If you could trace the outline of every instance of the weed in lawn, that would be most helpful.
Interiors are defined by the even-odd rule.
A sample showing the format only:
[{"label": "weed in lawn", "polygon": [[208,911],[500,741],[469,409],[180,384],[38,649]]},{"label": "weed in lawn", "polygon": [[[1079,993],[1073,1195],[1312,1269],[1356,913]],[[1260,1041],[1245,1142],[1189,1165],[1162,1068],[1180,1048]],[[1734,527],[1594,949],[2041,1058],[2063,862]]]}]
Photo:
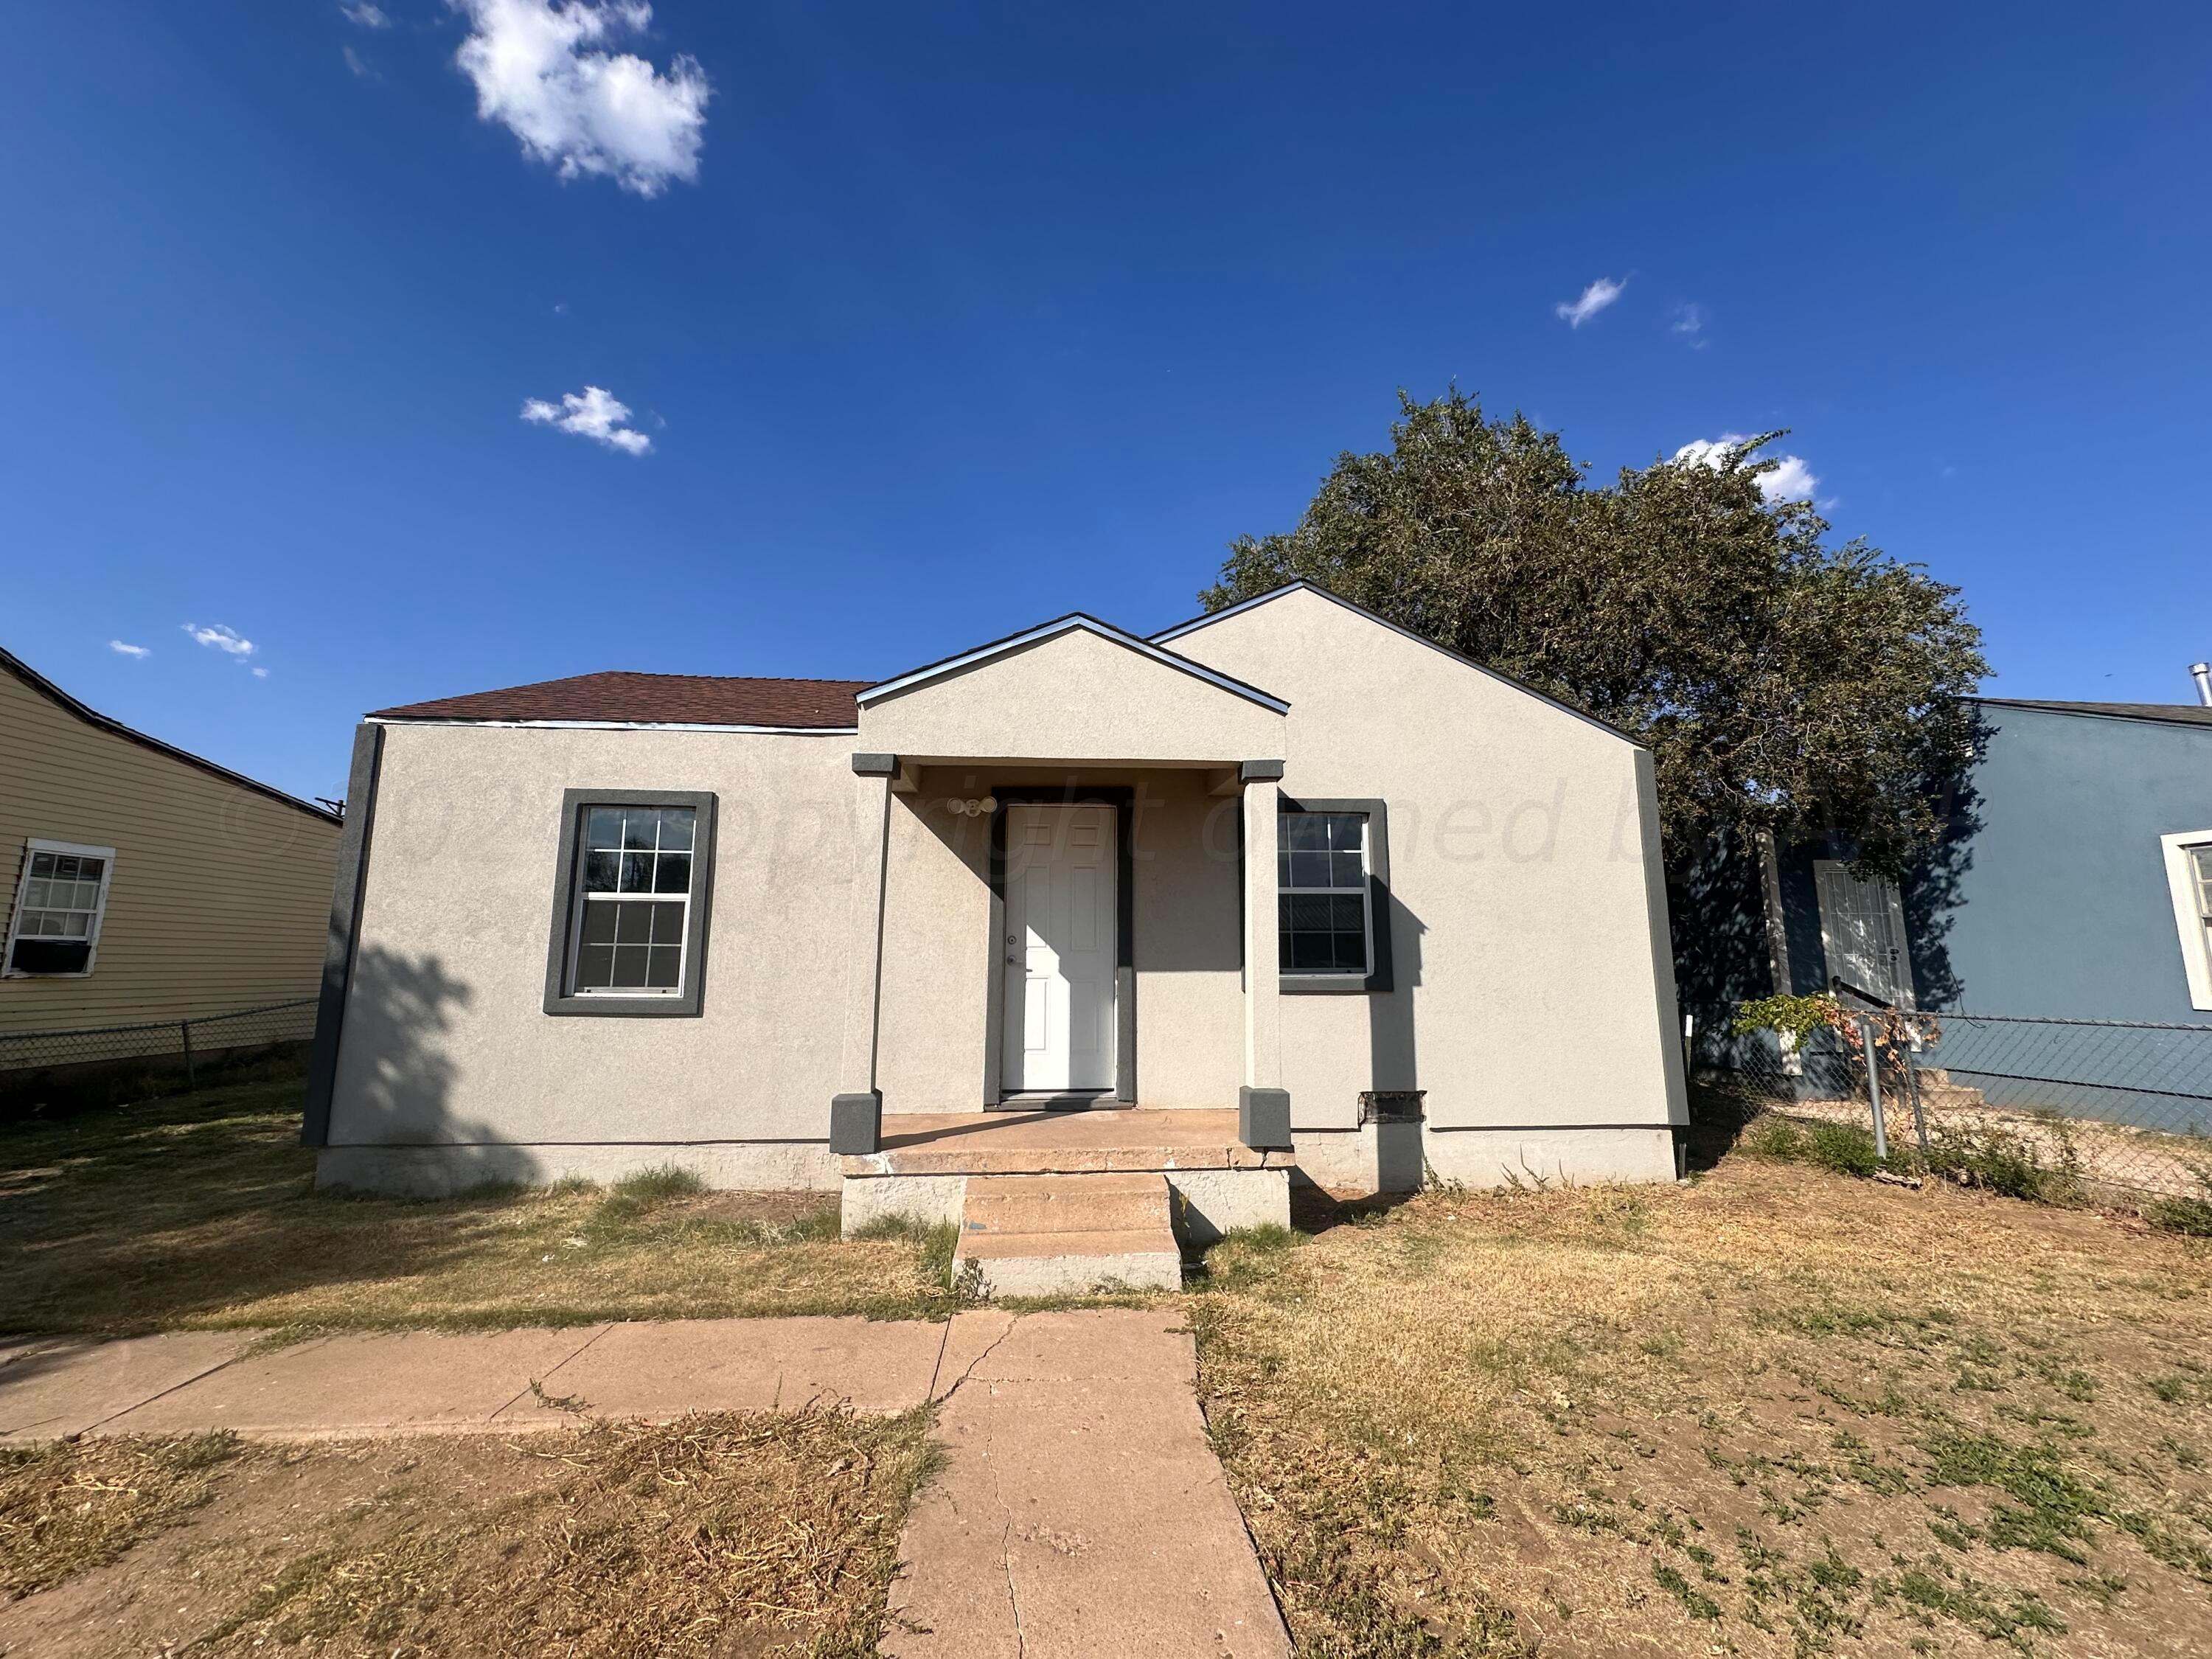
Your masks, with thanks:
[{"label": "weed in lawn", "polygon": [[2028,1632],[2055,1635],[2065,1633],[2069,1626],[2039,1597],[2032,1593],[2008,1591],[1981,1584],[1964,1575],[1951,1582],[1918,1569],[1909,1569],[1898,1580],[1897,1594],[1908,1606],[1960,1622],[1988,1639],[2008,1642],[2023,1652],[2033,1650],[2020,1633]]},{"label": "weed in lawn", "polygon": [[603,1226],[616,1226],[635,1220],[674,1200],[699,1196],[707,1190],[703,1180],[694,1171],[671,1164],[636,1171],[618,1180],[596,1208],[593,1222]]},{"label": "weed in lawn", "polygon": [[1697,1620],[1717,1621],[1722,1617],[1722,1610],[1718,1603],[1691,1584],[1680,1571],[1669,1565],[1655,1561],[1651,1568],[1653,1578],[1679,1601],[1690,1616]]},{"label": "weed in lawn", "polygon": [[2088,1562],[2082,1546],[2090,1536],[2089,1522],[2111,1517],[2102,1500],[2065,1470],[2060,1455],[2051,1446],[2013,1444],[1993,1434],[1973,1434],[1946,1430],[1930,1435],[1921,1443],[1931,1462],[1927,1475],[1931,1485],[1956,1487],[1988,1486],[2005,1492],[2018,1504],[1994,1504],[1983,1528],[1988,1542],[1995,1547],[2024,1547],[2048,1553],[2081,1566]]}]

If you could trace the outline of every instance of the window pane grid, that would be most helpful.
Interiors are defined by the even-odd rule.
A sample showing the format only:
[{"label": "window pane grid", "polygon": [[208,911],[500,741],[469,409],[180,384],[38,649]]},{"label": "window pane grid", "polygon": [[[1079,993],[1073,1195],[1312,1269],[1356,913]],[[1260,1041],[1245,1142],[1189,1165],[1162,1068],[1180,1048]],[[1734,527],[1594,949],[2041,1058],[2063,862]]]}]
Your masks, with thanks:
[{"label": "window pane grid", "polygon": [[12,927],[13,939],[28,949],[9,948],[7,967],[10,972],[78,974],[88,970],[91,947],[97,936],[109,859],[105,853],[64,852],[32,847],[27,853]]},{"label": "window pane grid", "polygon": [[682,993],[696,823],[694,808],[607,805],[586,808],[579,933],[574,957],[574,992],[584,995],[666,996]]},{"label": "window pane grid", "polygon": [[1369,890],[1365,843],[1366,817],[1358,812],[1284,813],[1278,817],[1278,860],[1279,967],[1281,972],[1364,975],[1369,972]]}]

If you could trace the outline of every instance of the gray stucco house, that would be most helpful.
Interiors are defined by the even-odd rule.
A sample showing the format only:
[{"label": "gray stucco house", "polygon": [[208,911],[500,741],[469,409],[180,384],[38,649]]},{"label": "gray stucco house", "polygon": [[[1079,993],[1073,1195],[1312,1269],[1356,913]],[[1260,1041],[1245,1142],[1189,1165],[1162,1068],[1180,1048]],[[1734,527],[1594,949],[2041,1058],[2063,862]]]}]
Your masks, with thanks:
[{"label": "gray stucco house", "polygon": [[[672,1160],[722,1188],[842,1188],[848,1225],[889,1210],[963,1221],[975,1249],[1042,1231],[1098,1236],[1060,1257],[1115,1258],[1120,1278],[1155,1273],[1170,1209],[1185,1232],[1286,1217],[1289,1179],[1360,1191],[1418,1184],[1425,1170],[1461,1179],[1672,1179],[1686,1108],[1650,755],[1620,732],[1304,583],[1144,638],[1076,614],[874,684],[605,673],[382,710],[360,727],[306,1129],[325,1182],[435,1192],[489,1178],[608,1177]],[[1057,1282],[999,1263],[999,1284]],[[1052,1254],[1034,1240],[1003,1249],[1033,1263]]]}]

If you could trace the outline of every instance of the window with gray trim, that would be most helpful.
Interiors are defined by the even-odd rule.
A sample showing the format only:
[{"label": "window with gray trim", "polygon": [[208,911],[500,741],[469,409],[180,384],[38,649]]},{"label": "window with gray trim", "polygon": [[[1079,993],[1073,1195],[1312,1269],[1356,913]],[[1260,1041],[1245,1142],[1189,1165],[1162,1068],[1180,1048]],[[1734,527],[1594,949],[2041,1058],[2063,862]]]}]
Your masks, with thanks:
[{"label": "window with gray trim", "polygon": [[712,872],[714,796],[706,792],[586,790],[564,791],[561,849],[556,872],[554,932],[549,951],[544,1008],[549,1014],[696,1015],[700,1009]]},{"label": "window with gray trim", "polygon": [[696,814],[690,807],[592,806],[586,812],[580,915],[571,989],[577,995],[675,995],[682,989],[685,936],[690,896]]},{"label": "window with gray trim", "polygon": [[1279,972],[1297,975],[1332,975],[1364,980],[1370,974],[1373,954],[1367,815],[1362,812],[1283,811],[1278,816],[1278,860]]}]

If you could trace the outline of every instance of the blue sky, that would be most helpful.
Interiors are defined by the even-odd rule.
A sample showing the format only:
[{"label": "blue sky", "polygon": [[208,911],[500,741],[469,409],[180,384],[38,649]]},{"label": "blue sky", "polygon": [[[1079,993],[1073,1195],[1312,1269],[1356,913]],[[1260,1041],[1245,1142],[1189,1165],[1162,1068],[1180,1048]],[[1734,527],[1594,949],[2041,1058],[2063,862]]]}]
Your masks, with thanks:
[{"label": "blue sky", "polygon": [[[1699,440],[1783,426],[1835,524],[1963,586],[2008,696],[2181,701],[2212,637],[2206,606],[2208,137],[2212,9],[2113,6],[838,5],[677,0],[556,15],[540,0],[239,0],[212,5],[76,0],[10,18],[17,76],[0,109],[0,642],[101,710],[301,793],[340,793],[351,720],[371,707],[603,668],[876,678],[1073,608],[1147,629],[1187,617],[1233,535],[1289,527],[1338,450],[1380,445],[1399,386],[1426,396],[1458,384],[1557,428],[1601,476]],[[1601,279],[1624,286],[1577,326],[1559,313]]]}]

